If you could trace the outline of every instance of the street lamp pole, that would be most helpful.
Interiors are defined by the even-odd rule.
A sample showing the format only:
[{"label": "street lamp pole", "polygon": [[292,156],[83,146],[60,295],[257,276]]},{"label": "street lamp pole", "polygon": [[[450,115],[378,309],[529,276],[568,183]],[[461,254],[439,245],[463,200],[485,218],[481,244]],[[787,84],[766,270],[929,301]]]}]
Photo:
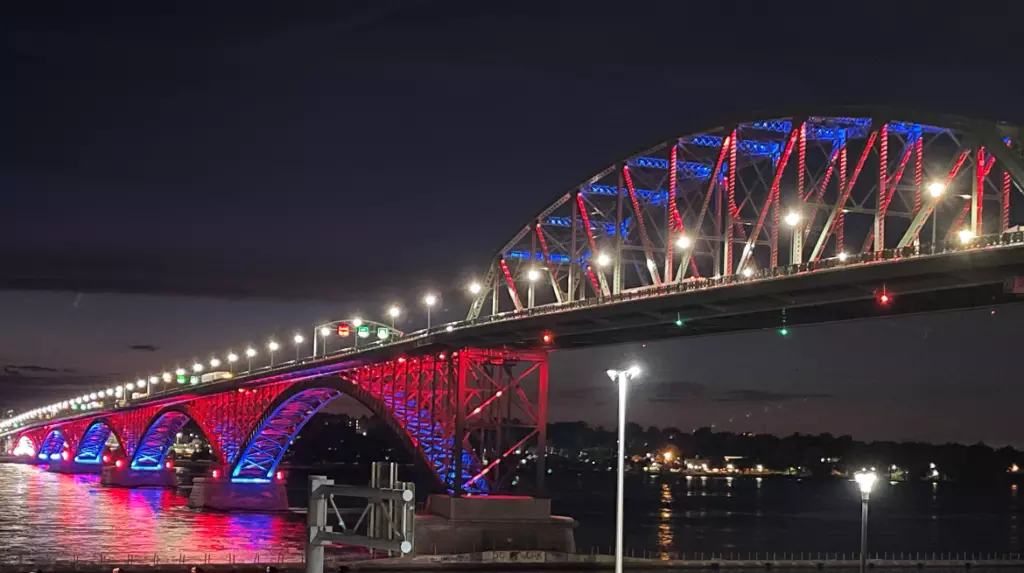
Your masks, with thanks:
[{"label": "street lamp pole", "polygon": [[625,439],[626,413],[629,380],[639,375],[640,371],[639,367],[634,365],[627,369],[621,370],[608,370],[607,375],[618,384],[618,452],[616,498],[616,530],[615,553],[615,573],[622,573],[623,567],[623,546],[624,528],[623,521],[624,507]]},{"label": "street lamp pole", "polygon": [[860,573],[866,573],[867,549],[867,538],[868,508],[870,493],[877,479],[877,475],[873,472],[866,471],[856,472],[854,478],[859,488],[861,495],[862,507],[861,530],[860,559]]}]

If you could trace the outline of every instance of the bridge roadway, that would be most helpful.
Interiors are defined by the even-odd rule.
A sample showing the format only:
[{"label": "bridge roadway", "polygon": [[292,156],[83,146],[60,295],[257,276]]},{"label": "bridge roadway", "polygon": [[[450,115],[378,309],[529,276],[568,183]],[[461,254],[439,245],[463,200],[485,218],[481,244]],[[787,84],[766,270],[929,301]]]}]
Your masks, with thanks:
[{"label": "bridge roadway", "polygon": [[[240,374],[230,379],[193,386],[175,386],[142,399],[129,401],[123,407],[94,410],[83,414],[40,420],[0,433],[1,438],[56,421],[95,417],[108,411],[177,402],[189,398],[284,381],[298,381],[330,375],[404,355],[410,356],[460,348],[539,347],[544,333],[551,333],[553,350],[783,327],[782,310],[788,327],[885,316],[946,311],[1021,302],[1008,283],[1015,277],[1024,277],[1024,232],[1017,231],[978,237],[970,245],[955,247],[933,254],[915,254],[910,247],[902,253],[894,249],[852,257],[843,262],[833,259],[759,272],[747,277],[736,275],[631,290],[615,295],[574,302],[548,305],[432,327],[392,341],[338,350],[325,357],[301,359]],[[876,296],[883,288],[893,299],[887,306],[879,303]]]}]

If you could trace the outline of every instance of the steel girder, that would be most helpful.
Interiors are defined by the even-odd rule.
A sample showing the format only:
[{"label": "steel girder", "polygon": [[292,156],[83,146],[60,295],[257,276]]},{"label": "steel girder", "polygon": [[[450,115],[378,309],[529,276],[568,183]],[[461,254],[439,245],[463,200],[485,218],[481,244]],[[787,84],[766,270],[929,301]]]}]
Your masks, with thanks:
[{"label": "steel girder", "polygon": [[[469,317],[521,310],[505,293],[532,292],[525,306],[557,305],[697,278],[741,274],[745,277],[804,262],[862,254],[912,246],[920,253],[932,252],[933,242],[958,241],[1006,230],[1014,224],[1011,202],[1021,201],[1024,165],[1016,140],[1018,129],[1002,124],[892,110],[868,110],[862,115],[795,115],[739,122],[659,144],[595,174],[545,209],[495,255],[502,272],[489,274]],[[944,186],[936,199],[929,191]]]},{"label": "steel girder", "polygon": [[95,421],[91,423],[81,439],[78,447],[75,453],[74,461],[78,463],[90,463],[92,464],[101,463],[106,444],[111,435],[112,431],[110,427],[103,421]]}]

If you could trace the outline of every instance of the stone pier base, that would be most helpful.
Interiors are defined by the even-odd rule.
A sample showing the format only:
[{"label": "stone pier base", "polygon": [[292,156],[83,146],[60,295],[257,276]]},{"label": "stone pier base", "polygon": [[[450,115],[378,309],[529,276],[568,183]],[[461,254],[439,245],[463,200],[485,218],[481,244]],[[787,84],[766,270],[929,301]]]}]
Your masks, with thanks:
[{"label": "stone pier base", "polygon": [[550,500],[521,496],[453,497],[445,495],[432,495],[428,498],[426,514],[416,515],[414,551],[421,554],[440,554],[469,553],[488,550],[537,550],[575,553],[574,529],[577,523],[571,518],[550,515]]},{"label": "stone pier base", "polygon": [[267,512],[272,511],[287,511],[288,505],[285,484],[279,481],[236,483],[227,478],[198,477],[193,480],[193,486],[188,501],[188,507],[220,510],[227,511],[234,510]]},{"label": "stone pier base", "polygon": [[107,465],[102,468],[100,483],[105,486],[134,488],[139,487],[163,487],[172,488],[177,487],[177,476],[173,469],[143,470],[132,470],[126,467],[119,468],[111,465]]},{"label": "stone pier base", "polygon": [[99,463],[81,463],[70,460],[60,460],[56,461],[51,461],[45,471],[66,474],[101,474],[102,465]]}]

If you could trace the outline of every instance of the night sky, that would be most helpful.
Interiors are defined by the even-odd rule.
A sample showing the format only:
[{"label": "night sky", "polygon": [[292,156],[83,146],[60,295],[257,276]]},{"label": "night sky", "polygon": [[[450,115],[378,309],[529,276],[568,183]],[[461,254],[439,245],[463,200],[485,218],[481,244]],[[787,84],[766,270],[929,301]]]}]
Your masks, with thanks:
[{"label": "night sky", "polygon": [[[487,265],[496,248],[555,197],[613,161],[665,139],[714,126],[731,115],[786,105],[881,104],[1024,122],[1018,29],[1024,5],[995,1],[987,12],[967,13],[941,3],[907,2],[904,8],[866,6],[861,13],[823,5],[731,2],[501,3],[370,0],[314,3],[175,3],[156,6],[150,3],[10,3],[1,13],[4,121],[0,130],[0,282],[30,267],[46,292],[0,291],[0,400],[10,406],[32,406],[278,337],[327,319],[379,315],[393,301],[413,305],[427,288],[446,293],[438,321],[463,317],[468,302],[456,290]],[[761,333],[561,353],[552,358],[552,417],[611,424],[615,393],[603,373],[611,361],[640,360],[648,370],[630,408],[639,423],[749,431],[850,433],[859,438],[979,441],[1024,446],[1024,431],[1015,417],[1024,395],[1017,352],[1024,308],[1010,308],[796,329],[787,338]],[[157,295],[80,292],[114,273],[161,286]],[[265,296],[219,298],[228,283]],[[415,313],[399,319],[409,330],[422,327],[423,317]]]}]

